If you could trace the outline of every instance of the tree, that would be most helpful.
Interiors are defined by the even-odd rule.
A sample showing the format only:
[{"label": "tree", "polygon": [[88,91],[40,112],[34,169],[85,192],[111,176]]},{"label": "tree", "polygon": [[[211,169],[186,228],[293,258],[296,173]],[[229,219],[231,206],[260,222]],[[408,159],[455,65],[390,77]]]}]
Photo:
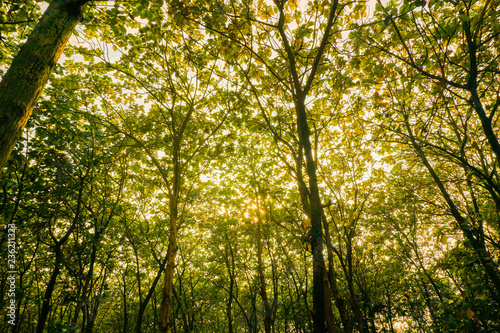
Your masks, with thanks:
[{"label": "tree", "polygon": [[[0,317],[0,329],[15,332],[31,331],[112,332],[336,332],[499,331],[499,306],[497,281],[500,250],[500,197],[498,167],[494,138],[498,129],[498,1],[479,0],[468,3],[449,1],[336,2],[332,1],[190,1],[166,3],[159,1],[113,2],[87,11],[78,38],[64,49],[64,61],[55,66],[50,83],[0,176],[0,222],[16,225],[16,327]],[[0,3],[0,52],[6,69],[15,53],[13,44],[23,41],[39,15],[33,0]],[[0,267],[0,305],[11,302],[6,265]],[[0,238],[0,254],[6,254],[6,227]]]},{"label": "tree", "polygon": [[[319,80],[318,73],[322,72],[326,50],[330,48],[332,43],[332,31],[343,9],[335,0],[322,9],[312,6],[308,8],[310,15],[301,20],[300,10],[296,1],[274,1],[274,7],[260,1],[254,9],[243,3],[232,1],[229,5],[221,2],[213,5],[213,16],[203,16],[205,26],[211,31],[234,42],[233,46],[228,45],[223,54],[226,60],[237,67],[234,59],[238,56],[246,61],[245,65],[241,65],[239,70],[251,85],[255,82],[262,84],[276,80],[287,95],[289,101],[294,104],[298,150],[305,161],[305,169],[308,179],[308,188],[303,188],[304,180],[300,179],[299,187],[303,189],[301,195],[307,196],[308,206],[304,213],[311,218],[310,240],[313,254],[313,276],[314,332],[325,332],[327,328],[327,315],[325,310],[330,302],[329,292],[325,292],[325,283],[326,269],[323,254],[323,229],[322,222],[323,210],[319,190],[314,152],[311,142],[311,132],[307,114],[306,99]],[[178,11],[190,20],[189,12],[205,12],[196,5],[184,4]],[[264,96],[269,97],[269,85],[264,85]],[[300,24],[297,28],[292,28],[292,17]],[[313,17],[317,18],[321,23],[314,24]],[[334,326],[331,320],[328,325],[331,330]],[[271,16],[275,12],[277,16],[274,20]],[[267,72],[262,81],[258,79]],[[303,162],[301,157],[299,169]],[[278,57],[272,54],[277,51]],[[256,29],[255,35],[251,29]]]},{"label": "tree", "polygon": [[[498,118],[496,111],[500,102],[498,95],[498,71],[491,69],[491,62],[499,58],[489,50],[497,48],[498,29],[496,20],[492,19],[498,15],[498,3],[494,1],[479,1],[467,3],[430,1],[429,3],[415,2],[391,3],[384,7],[381,3],[377,4],[377,23],[361,29],[358,33],[359,39],[366,46],[367,62],[365,69],[376,72],[377,91],[374,95],[374,106],[380,110],[376,121],[391,133],[391,138],[411,147],[431,176],[445,206],[444,210],[452,217],[467,243],[472,249],[490,287],[491,295],[498,305],[500,292],[500,272],[493,258],[498,250],[498,223],[484,217],[499,214],[499,190],[497,173],[499,150],[497,134]],[[460,13],[456,17],[450,13]],[[359,51],[360,44],[354,47]]]},{"label": "tree", "polygon": [[[153,13],[144,24],[132,22],[132,26],[141,30],[138,36],[117,34],[114,40],[116,49],[123,46],[121,60],[115,63],[108,61],[101,50],[82,50],[89,55],[95,55],[99,60],[94,67],[113,73],[121,79],[122,86],[115,90],[109,90],[105,87],[99,90],[108,117],[105,121],[110,128],[121,133],[137,149],[135,153],[140,162],[151,166],[154,171],[147,175],[154,178],[164,194],[158,195],[158,203],[166,202],[165,219],[168,223],[168,245],[164,275],[162,302],[159,309],[159,332],[166,332],[174,326],[171,321],[176,261],[178,249],[178,233],[185,220],[187,211],[191,204],[191,194],[203,169],[203,164],[218,154],[217,143],[215,147],[210,147],[210,143],[214,142],[230,111],[240,104],[237,93],[223,87],[224,82],[215,62],[204,55],[203,38],[195,28],[181,31],[161,6],[154,6],[149,9]],[[217,99],[226,101],[221,106]]]},{"label": "tree", "polygon": [[[25,175],[18,184],[18,194],[23,193],[28,200],[14,206],[14,211],[10,214],[12,221],[21,230],[29,231],[29,236],[22,239],[19,250],[27,258],[20,260],[19,293],[19,310],[23,301],[28,312],[37,307],[32,302],[39,305],[36,331],[42,332],[47,325],[52,327],[54,308],[68,306],[70,298],[76,301],[72,318],[58,318],[58,324],[73,330],[81,313],[93,292],[97,289],[95,272],[100,270],[109,252],[101,249],[109,225],[115,221],[116,209],[120,201],[126,172],[117,165],[110,163],[109,154],[119,153],[120,149],[101,136],[102,126],[91,118],[78,116],[78,99],[86,95],[84,89],[74,95],[75,77],[69,75],[59,80],[54,80],[48,94],[50,98],[43,99],[38,107],[44,111],[44,116],[36,115],[28,126],[28,133],[14,154],[15,160],[8,163],[7,172],[15,169],[17,163],[23,160]],[[43,294],[36,295],[31,288],[23,288],[25,271],[31,271],[32,277],[40,273],[40,263],[50,275],[38,279],[33,285],[40,283],[45,288]],[[19,312],[15,329],[21,331],[25,329],[35,331],[34,320],[23,316],[23,312]],[[38,251],[53,254],[49,257],[30,263],[29,258],[36,258]],[[75,294],[61,289],[61,281],[66,284],[74,282]],[[33,244],[39,244],[32,249],[23,241],[27,241],[33,236]],[[67,260],[71,257],[81,260]]]},{"label": "tree", "polygon": [[50,76],[70,37],[76,25],[80,20],[85,7],[89,0],[54,0],[49,6],[28,39],[14,59],[9,69],[0,82],[0,170],[4,167],[32,112],[34,106]]}]

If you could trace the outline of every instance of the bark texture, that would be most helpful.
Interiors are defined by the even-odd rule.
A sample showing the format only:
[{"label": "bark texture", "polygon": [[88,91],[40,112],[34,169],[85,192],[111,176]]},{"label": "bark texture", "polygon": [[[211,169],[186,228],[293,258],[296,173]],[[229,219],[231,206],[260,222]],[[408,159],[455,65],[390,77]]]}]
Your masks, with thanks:
[{"label": "bark texture", "polygon": [[176,263],[176,256],[178,248],[177,243],[177,238],[179,223],[179,214],[178,209],[181,186],[181,169],[180,158],[182,137],[188,120],[191,114],[191,111],[184,120],[183,125],[173,140],[172,154],[173,174],[173,186],[169,201],[170,211],[169,240],[167,252],[167,261],[166,265],[162,297],[162,301],[160,305],[159,314],[159,320],[158,333],[166,333],[172,330],[173,323],[170,323],[169,316],[171,310],[172,304],[173,284],[174,274]]},{"label": "bark texture", "polygon": [[172,330],[171,324],[169,320],[169,316],[172,305],[172,296],[173,282],[175,267],[175,262],[177,250],[177,220],[172,218],[171,220],[169,236],[169,243],[167,253],[167,258],[168,256],[165,272],[163,290],[162,297],[162,301],[160,306],[159,321],[158,333],[166,333]]},{"label": "bark texture", "polygon": [[80,21],[84,7],[90,0],[53,0],[24,45],[23,45],[0,83],[0,170],[4,167],[31,114],[35,104],[50,76],[76,25]]}]

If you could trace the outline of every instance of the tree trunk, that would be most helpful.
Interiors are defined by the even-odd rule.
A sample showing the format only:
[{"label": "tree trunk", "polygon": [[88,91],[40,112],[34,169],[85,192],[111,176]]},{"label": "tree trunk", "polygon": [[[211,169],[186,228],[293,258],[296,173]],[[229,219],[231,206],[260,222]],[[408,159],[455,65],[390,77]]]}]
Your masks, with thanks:
[{"label": "tree trunk", "polygon": [[92,277],[93,277],[93,272],[97,254],[97,247],[94,242],[92,249],[89,269],[86,277],[84,286],[78,301],[76,305],[73,317],[71,321],[71,327],[69,328],[69,332],[75,332],[78,320],[79,315],[84,305],[88,298],[88,294],[90,293]]},{"label": "tree trunk", "polygon": [[500,167],[500,143],[493,127],[492,128],[493,113],[489,117],[486,113],[477,90],[478,84],[478,63],[477,54],[478,48],[477,41],[471,30],[471,26],[470,22],[464,21],[463,23],[463,27],[466,38],[469,55],[469,60],[470,64],[469,75],[467,85],[467,89],[470,93],[470,103],[476,112],[480,119],[483,131],[489,144],[496,157],[496,162]]},{"label": "tree trunk", "polygon": [[180,191],[181,174],[180,161],[180,144],[182,136],[182,130],[178,137],[174,137],[172,151],[173,175],[173,186],[169,201],[170,211],[169,242],[167,252],[167,262],[165,272],[162,300],[160,307],[159,326],[158,333],[166,333],[169,329],[169,315],[171,306],[173,282],[177,249],[178,210],[178,203]]},{"label": "tree trunk", "polygon": [[[342,325],[344,328],[344,332],[349,333],[352,331],[348,314],[346,308],[345,301],[341,294],[337,284],[334,268],[334,250],[330,235],[329,226],[327,221],[326,216],[323,211],[322,219],[325,232],[325,238],[327,250],[328,260],[328,268],[327,277],[331,292],[331,294],[335,300],[335,304],[339,312],[340,317]],[[328,315],[333,317],[333,308]],[[331,323],[331,318],[328,318],[329,327]]]},{"label": "tree trunk", "polygon": [[90,301],[86,303],[82,311],[84,315],[83,318],[83,324],[81,329],[81,333],[92,333],[93,329],[97,316],[101,298],[105,292],[105,286],[107,279],[107,274],[108,272],[106,268],[104,272],[101,285],[99,289],[99,293],[94,297],[92,304]]},{"label": "tree trunk", "polygon": [[123,283],[123,327],[122,329],[123,333],[127,333],[128,331],[128,320],[129,322],[128,316],[128,312],[127,291],[127,283],[126,279],[128,268],[128,264],[127,266],[124,273],[122,277]]},{"label": "tree trunk", "polygon": [[[229,290],[228,300],[226,306],[226,313],[228,324],[228,333],[233,333],[233,331],[232,303],[233,301],[235,289],[235,254],[232,247],[229,243],[229,239],[226,234],[226,241],[228,242],[225,246],[225,262],[229,277],[230,281]],[[230,255],[231,259],[228,259]]]},{"label": "tree trunk", "polygon": [[258,203],[257,216],[258,221],[257,228],[257,252],[258,268],[259,282],[260,292],[264,307],[264,321],[265,333],[271,333],[272,321],[272,315],[273,311],[269,303],[267,292],[267,288],[264,273],[264,266],[262,258],[262,220],[260,214],[260,206]]},{"label": "tree trunk", "polygon": [[43,333],[44,327],[51,307],[50,304],[51,299],[61,267],[62,255],[60,247],[55,247],[55,258],[54,267],[45,292],[41,311],[38,320],[36,332],[39,333]]},{"label": "tree trunk", "polygon": [[172,215],[170,222],[169,243],[167,253],[167,262],[165,270],[162,301],[160,307],[159,328],[158,333],[164,333],[168,332],[169,326],[169,316],[171,305],[172,294],[173,278],[175,266],[175,261],[177,250],[177,244],[176,240],[177,234],[177,221]]},{"label": "tree trunk", "polygon": [[252,311],[249,322],[248,332],[251,333],[256,333],[257,331],[257,313],[256,300],[256,296],[254,293],[252,296]]},{"label": "tree trunk", "polygon": [[136,333],[140,333],[141,331],[142,321],[146,307],[154,293],[154,292],[164,270],[165,270],[166,262],[168,259],[168,257],[164,257],[166,258],[161,262],[159,271],[158,272],[151,286],[150,287],[148,292],[145,298],[140,304],[138,313],[136,321],[135,332]]},{"label": "tree trunk", "polygon": [[354,317],[357,322],[359,332],[368,333],[368,328],[363,317],[362,311],[360,306],[358,300],[354,287],[354,276],[352,258],[352,242],[353,236],[351,230],[345,230],[346,236],[347,236],[346,247],[347,247],[346,252],[347,269],[346,274],[347,284],[351,301],[351,305]]},{"label": "tree trunk", "polygon": [[26,42],[20,50],[0,83],[0,171],[5,165],[9,156],[22,132],[26,124],[35,104],[50,76],[60,56],[76,25],[80,21],[83,9],[88,0],[53,0]]},{"label": "tree trunk", "polygon": [[311,245],[313,261],[313,333],[323,333],[327,331],[326,326],[325,299],[324,276],[326,276],[324,256],[323,255],[323,232],[321,219],[323,214],[323,209],[321,203],[316,173],[316,167],[313,157],[310,139],[310,133],[307,121],[305,106],[305,96],[298,94],[295,98],[295,105],[297,117],[299,139],[300,143],[304,150],[304,154],[306,159],[306,168],[309,181],[311,216]]}]

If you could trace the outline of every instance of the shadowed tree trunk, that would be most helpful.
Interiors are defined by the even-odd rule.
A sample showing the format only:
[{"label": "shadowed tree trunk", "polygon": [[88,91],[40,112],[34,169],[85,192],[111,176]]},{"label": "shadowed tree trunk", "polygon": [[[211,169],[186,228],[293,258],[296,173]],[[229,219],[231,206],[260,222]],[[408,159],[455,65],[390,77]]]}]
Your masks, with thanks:
[{"label": "shadowed tree trunk", "polygon": [[226,233],[226,239],[227,243],[225,246],[225,253],[224,258],[226,267],[228,271],[229,279],[230,280],[228,293],[229,293],[227,302],[226,307],[226,313],[228,324],[228,333],[234,333],[233,326],[232,307],[233,299],[235,296],[236,283],[235,274],[235,254],[236,250],[233,251],[233,246],[228,242],[230,241]]},{"label": "shadowed tree trunk", "polygon": [[323,232],[322,221],[323,209],[320,196],[317,177],[316,162],[313,156],[309,125],[307,121],[306,98],[310,91],[326,47],[329,42],[330,32],[337,14],[338,1],[334,0],[331,5],[323,36],[320,43],[305,84],[301,78],[298,70],[299,65],[284,28],[284,21],[285,17],[283,4],[275,0],[279,14],[279,20],[276,27],[281,38],[286,55],[291,76],[293,98],[297,122],[297,132],[299,140],[299,149],[303,150],[305,161],[305,167],[308,178],[311,227],[310,232],[310,238],[313,261],[313,322],[312,333],[327,333],[327,311],[326,302],[332,302],[325,293],[326,270],[323,252]]},{"label": "shadowed tree trunk", "polygon": [[267,288],[266,279],[264,273],[264,265],[262,255],[262,221],[260,213],[261,208],[260,205],[259,198],[258,195],[256,199],[257,201],[257,253],[258,269],[259,283],[260,293],[264,307],[264,327],[266,333],[271,333],[271,329],[273,325],[273,320],[272,316],[273,310],[273,306],[270,305],[267,293]]},{"label": "shadowed tree trunk", "polygon": [[60,246],[55,246],[55,260],[54,267],[51,274],[47,288],[45,292],[41,311],[38,320],[36,332],[38,333],[42,333],[44,329],[51,306],[50,307],[50,302],[56,284],[57,278],[60,272],[61,268],[62,254]]},{"label": "shadowed tree trunk", "polygon": [[149,302],[153,295],[157,285],[165,269],[166,263],[168,259],[168,257],[164,257],[166,258],[160,263],[160,267],[159,270],[156,275],[145,298],[140,304],[138,313],[136,321],[135,333],[140,333],[141,331],[142,322],[146,308]]}]

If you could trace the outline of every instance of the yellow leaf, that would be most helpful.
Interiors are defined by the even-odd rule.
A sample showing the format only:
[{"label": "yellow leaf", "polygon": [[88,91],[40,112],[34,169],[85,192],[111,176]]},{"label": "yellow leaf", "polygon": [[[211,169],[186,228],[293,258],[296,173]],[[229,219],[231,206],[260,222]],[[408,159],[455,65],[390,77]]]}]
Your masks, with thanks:
[{"label": "yellow leaf", "polygon": [[448,240],[446,235],[442,235],[440,241],[442,244],[447,244],[447,240]]},{"label": "yellow leaf", "polygon": [[303,220],[301,224],[301,227],[304,233],[306,233],[311,227],[311,219],[309,218],[307,218]]},{"label": "yellow leaf", "polygon": [[475,314],[469,307],[466,312],[467,316],[469,319],[473,319],[475,315]]}]

